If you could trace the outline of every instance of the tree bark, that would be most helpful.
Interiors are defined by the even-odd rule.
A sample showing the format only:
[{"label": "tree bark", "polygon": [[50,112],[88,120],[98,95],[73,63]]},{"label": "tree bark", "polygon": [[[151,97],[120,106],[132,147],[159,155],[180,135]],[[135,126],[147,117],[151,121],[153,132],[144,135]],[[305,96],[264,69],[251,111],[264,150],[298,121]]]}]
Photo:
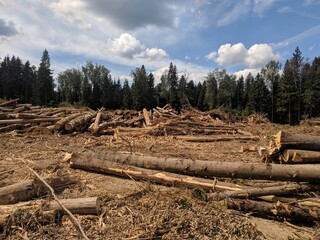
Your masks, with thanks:
[{"label": "tree bark", "polygon": [[50,122],[56,122],[60,120],[62,118],[54,118],[50,117],[52,118],[45,118],[29,119],[14,119],[0,120],[0,125],[15,124],[20,124],[33,123]]},{"label": "tree bark", "polygon": [[[22,201],[26,201],[36,197],[42,196],[47,193],[47,189],[39,180],[35,179],[36,180],[28,180],[18,183],[6,186],[0,188],[0,204],[11,204],[16,203]],[[68,179],[55,178],[46,180],[56,191],[60,191],[64,189],[68,186],[75,183],[75,181]]]},{"label": "tree bark", "polygon": [[55,123],[55,130],[59,130],[63,129],[66,123],[84,114],[82,113],[75,113],[62,119]]},{"label": "tree bark", "polygon": [[248,212],[252,212],[256,216],[264,217],[268,216],[284,218],[288,218],[293,221],[302,222],[306,223],[307,222],[319,221],[320,211],[318,208],[310,209],[312,208],[299,207],[283,204],[279,202],[274,204],[273,203],[261,202],[250,200],[246,200],[230,199],[230,198],[225,200],[225,203],[228,208]]},{"label": "tree bark", "polygon": [[231,136],[225,135],[227,136],[176,136],[177,139],[182,140],[189,142],[209,142],[224,141],[243,140],[247,140],[258,141],[260,137],[256,136],[252,136],[236,135]]},{"label": "tree bark", "polygon": [[98,172],[117,176],[126,178],[130,178],[132,177],[137,180],[141,180],[148,181],[159,184],[174,186],[182,186],[192,188],[199,187],[208,190],[224,191],[225,190],[239,190],[245,188],[245,187],[229,183],[219,181],[215,181],[210,179],[204,179],[177,174],[167,172],[163,172],[131,166],[130,165],[113,162],[98,158],[88,158],[88,156],[84,154],[74,154],[70,162],[70,167],[77,169],[80,169]]},{"label": "tree bark", "polygon": [[0,102],[0,107],[2,107],[16,105],[16,104],[19,100],[19,98],[11,100],[1,103]]},{"label": "tree bark", "polygon": [[284,155],[284,161],[290,163],[320,163],[320,151],[313,151],[294,149],[285,149],[284,152],[283,157]]},{"label": "tree bark", "polygon": [[315,185],[303,183],[301,184],[295,183],[291,183],[293,184],[287,184],[280,186],[271,187],[259,188],[253,188],[249,189],[232,191],[228,191],[221,193],[216,193],[210,194],[210,198],[214,200],[220,200],[228,198],[254,198],[262,196],[275,195],[286,195],[311,191],[319,191],[320,187],[319,185]]},{"label": "tree bark", "polygon": [[48,125],[50,126],[46,126],[40,127],[40,129],[41,133],[45,135],[52,135],[54,132],[54,126],[56,125]]},{"label": "tree bark", "polygon": [[[127,154],[110,152],[106,152],[103,156],[105,160],[132,165],[143,168],[159,170],[176,173],[191,175],[199,177],[215,177],[238,178],[258,179],[275,180],[302,182],[320,182],[320,165],[305,164],[297,165],[251,163],[235,162],[217,162],[186,159],[172,158],[161,158],[148,156],[144,156],[132,154]],[[88,161],[98,157],[94,153],[87,156]]]},{"label": "tree bark", "polygon": [[65,130],[70,131],[74,130],[79,131],[93,118],[95,117],[97,113],[95,112],[89,112],[91,113],[87,113],[82,116],[76,117],[78,118],[73,119],[67,123],[66,122],[65,127],[64,125]]},{"label": "tree bark", "polygon": [[30,119],[45,118],[52,118],[49,116],[41,116],[36,114],[24,113],[17,113],[16,115],[16,119]]}]

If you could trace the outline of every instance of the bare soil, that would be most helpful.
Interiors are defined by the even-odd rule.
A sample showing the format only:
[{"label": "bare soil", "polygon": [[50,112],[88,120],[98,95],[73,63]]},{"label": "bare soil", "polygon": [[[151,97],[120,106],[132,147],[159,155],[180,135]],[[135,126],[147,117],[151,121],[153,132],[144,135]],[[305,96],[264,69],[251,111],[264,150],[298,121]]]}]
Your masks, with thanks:
[{"label": "bare soil", "polygon": [[[320,135],[320,128],[303,125],[293,127],[285,125],[261,124],[236,125],[239,128],[260,136],[260,142],[240,141],[232,141],[208,143],[188,143],[169,136],[155,137],[151,136],[129,137],[115,141],[109,136],[96,137],[87,133],[63,135],[17,134],[13,132],[0,135],[0,172],[13,169],[14,173],[0,176],[0,187],[15,183],[35,177],[20,160],[22,159],[43,177],[69,176],[73,179],[77,179],[80,183],[56,195],[60,198],[70,198],[99,196],[102,200],[102,207],[98,216],[76,216],[90,239],[274,239],[320,239],[319,235],[320,230],[319,225],[309,226],[302,224],[298,226],[285,221],[268,220],[254,217],[250,214],[229,210],[218,202],[207,202],[195,197],[193,190],[188,189],[156,185],[146,182],[138,182],[133,179],[123,179],[101,174],[71,169],[65,156],[79,148],[92,150],[98,153],[103,153],[107,150],[137,152],[147,155],[162,157],[173,157],[197,159],[211,161],[228,161],[261,162],[260,158],[256,152],[239,152],[241,145],[267,146],[270,137],[281,129],[293,133],[305,133],[315,135]],[[46,225],[42,225],[37,222],[37,216],[35,212],[28,212],[18,211],[3,235],[3,239],[82,239],[68,217],[64,216],[59,222]],[[245,180],[229,179],[225,180],[244,184]],[[47,200],[53,199],[48,195],[43,198]]]}]

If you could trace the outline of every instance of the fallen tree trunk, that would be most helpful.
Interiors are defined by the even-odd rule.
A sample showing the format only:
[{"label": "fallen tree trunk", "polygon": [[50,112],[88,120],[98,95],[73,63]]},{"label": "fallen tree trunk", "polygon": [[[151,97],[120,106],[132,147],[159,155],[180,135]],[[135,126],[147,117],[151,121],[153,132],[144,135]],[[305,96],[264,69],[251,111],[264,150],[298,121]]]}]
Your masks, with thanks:
[{"label": "fallen tree trunk", "polygon": [[44,126],[40,128],[40,132],[45,135],[52,135],[54,132],[54,125],[50,125],[48,126]]},{"label": "fallen tree trunk", "polygon": [[165,172],[160,172],[156,170],[145,169],[128,165],[104,160],[105,159],[94,158],[90,158],[86,155],[80,154],[74,154],[70,162],[70,167],[77,169],[80,169],[98,172],[117,176],[126,178],[130,178],[132,177],[137,180],[141,180],[148,181],[159,184],[174,186],[182,186],[192,188],[199,187],[208,190],[224,191],[227,190],[239,190],[245,187],[229,183],[207,179],[196,178],[183,175]]},{"label": "fallen tree trunk", "polygon": [[177,139],[182,140],[189,142],[210,142],[223,141],[242,140],[247,140],[258,141],[260,138],[257,136],[253,136],[235,135],[227,135],[223,136],[176,136]]},{"label": "fallen tree trunk", "polygon": [[28,113],[17,113],[15,117],[17,119],[30,119],[45,118],[52,118],[49,116],[41,116],[36,114]]},{"label": "fallen tree trunk", "polygon": [[59,130],[63,129],[66,123],[84,114],[82,113],[76,113],[74,114],[73,114],[62,119],[55,123],[55,127],[54,128],[55,130]]},{"label": "fallen tree trunk", "polygon": [[[46,194],[47,190],[46,188],[39,180],[35,179],[36,180],[28,180],[18,183],[6,186],[0,188],[0,204],[11,204],[16,203],[22,201],[26,201],[36,197],[42,196],[42,195]],[[75,184],[76,182],[67,178],[53,178],[47,180],[50,185],[57,191],[61,191],[71,184]]]},{"label": "fallen tree trunk", "polygon": [[14,119],[0,120],[0,125],[15,124],[20,124],[33,123],[50,122],[56,122],[60,120],[62,118],[57,118],[47,117],[49,118],[45,118],[29,119]]},{"label": "fallen tree trunk", "polygon": [[4,127],[0,127],[0,133],[3,132],[5,132],[15,130],[24,128],[24,124],[11,124],[9,125]]},{"label": "fallen tree trunk", "polygon": [[225,200],[225,203],[228,208],[248,212],[252,212],[254,216],[259,216],[265,218],[268,216],[284,218],[289,219],[296,222],[301,222],[308,223],[315,221],[319,221],[320,214],[320,210],[318,208],[310,209],[312,208],[299,207],[283,204],[279,202],[275,204],[271,203],[255,201],[251,200],[246,200],[230,199],[230,198]]},{"label": "fallen tree trunk", "polygon": [[147,126],[151,126],[152,125],[149,115],[148,111],[144,108],[143,110],[143,114],[146,125]]},{"label": "fallen tree trunk", "polygon": [[216,193],[210,194],[210,198],[214,200],[220,200],[228,198],[254,198],[262,196],[273,195],[287,195],[297,193],[301,193],[311,191],[319,191],[320,187],[319,185],[315,185],[304,183],[300,184],[296,183],[291,183],[293,184],[287,184],[280,186],[271,187],[259,188],[252,188],[243,190],[229,191],[224,192],[220,193]]},{"label": "fallen tree trunk", "polygon": [[[103,159],[110,161],[137,166],[138,167],[160,170],[175,173],[191,175],[199,177],[216,177],[239,178],[259,179],[304,182],[320,182],[320,165],[304,164],[298,165],[287,165],[256,163],[232,162],[217,162],[186,159],[172,158],[162,158],[129,154],[111,152],[107,152],[103,155]],[[99,156],[93,153],[87,155],[87,161],[89,161],[98,157]]]},{"label": "fallen tree trunk", "polygon": [[285,149],[283,154],[284,158],[283,158],[285,162],[292,163],[319,163],[320,161],[320,151],[313,151],[294,149]]}]

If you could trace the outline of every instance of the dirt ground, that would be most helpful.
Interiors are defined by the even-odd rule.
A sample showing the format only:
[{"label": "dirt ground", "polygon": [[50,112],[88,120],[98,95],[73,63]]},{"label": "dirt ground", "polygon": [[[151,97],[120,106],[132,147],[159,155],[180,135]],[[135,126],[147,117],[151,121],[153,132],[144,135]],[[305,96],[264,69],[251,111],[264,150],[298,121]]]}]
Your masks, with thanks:
[{"label": "dirt ground", "polygon": [[[12,174],[0,176],[0,187],[35,177],[20,160],[22,159],[33,169],[43,177],[68,176],[72,179],[76,179],[80,182],[56,195],[61,199],[65,198],[88,197],[99,196],[102,200],[102,207],[98,216],[76,216],[90,239],[241,239],[320,239],[319,233],[320,229],[318,224],[313,226],[295,225],[286,221],[279,221],[257,218],[245,213],[226,209],[220,202],[207,202],[195,197],[192,189],[161,186],[145,182],[138,182],[133,179],[124,179],[101,174],[71,169],[65,158],[66,154],[71,153],[80,148],[92,150],[98,153],[103,153],[108,150],[119,151],[133,151],[148,155],[162,157],[174,157],[195,159],[211,161],[227,161],[260,162],[260,158],[256,152],[243,153],[239,151],[242,145],[268,146],[269,137],[281,129],[293,133],[306,133],[320,136],[320,128],[303,125],[296,127],[269,124],[249,125],[238,124],[236,127],[259,136],[261,140],[257,142],[243,141],[234,141],[207,143],[189,143],[176,139],[172,136],[155,137],[151,136],[129,137],[112,142],[112,136],[103,136],[97,137],[87,133],[67,135],[51,135],[6,133],[0,135],[0,172],[14,169]],[[82,239],[69,219],[65,216],[57,223],[42,225],[38,223],[36,214],[31,212],[18,212],[16,217],[6,229],[2,237],[6,239]],[[53,199],[48,195],[42,199],[47,200]],[[228,181],[242,181],[233,179]]]}]

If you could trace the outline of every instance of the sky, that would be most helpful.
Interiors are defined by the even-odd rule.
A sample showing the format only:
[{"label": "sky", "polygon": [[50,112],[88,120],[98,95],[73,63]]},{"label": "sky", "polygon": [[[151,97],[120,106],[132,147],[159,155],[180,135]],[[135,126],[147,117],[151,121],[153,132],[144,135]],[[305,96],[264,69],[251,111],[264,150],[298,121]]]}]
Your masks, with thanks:
[{"label": "sky", "polygon": [[51,68],[56,76],[61,72],[70,68],[80,68],[88,61],[106,66],[111,72],[112,77],[116,79],[130,78],[131,71],[144,64],[148,72],[153,72],[157,82],[171,62],[176,65],[180,76],[184,74],[189,80],[203,81],[208,73],[216,69],[226,69],[229,74],[246,75],[250,72],[255,74],[271,60],[279,61],[283,65],[286,60],[291,58],[295,48],[299,47],[304,58],[311,60],[320,55],[320,0],[0,0],[0,57],[16,55],[24,61],[28,60],[34,65],[38,66],[44,49],[48,50],[51,61]]}]

